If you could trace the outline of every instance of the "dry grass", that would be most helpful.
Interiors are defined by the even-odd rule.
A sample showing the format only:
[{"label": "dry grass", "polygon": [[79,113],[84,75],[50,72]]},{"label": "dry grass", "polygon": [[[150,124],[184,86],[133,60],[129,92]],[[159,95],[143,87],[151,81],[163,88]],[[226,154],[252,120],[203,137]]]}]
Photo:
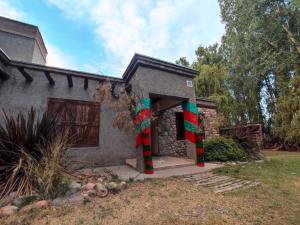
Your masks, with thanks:
[{"label": "dry grass", "polygon": [[[298,168],[295,168],[296,163],[300,164],[300,153],[296,158],[288,156],[271,156],[272,162],[265,164],[231,167],[223,169],[222,173],[226,173],[238,177],[245,177],[248,179],[258,180],[262,182],[262,186],[253,189],[230,193],[225,195],[215,194],[202,187],[198,187],[193,183],[184,182],[180,179],[150,180],[130,184],[129,188],[117,195],[112,195],[103,199],[95,199],[85,205],[76,207],[50,208],[25,215],[18,214],[5,220],[0,224],[21,225],[31,224],[35,225],[50,224],[59,224],[63,225],[70,224],[74,225],[79,224],[88,224],[92,225],[101,224],[110,225],[108,224],[153,225],[194,224],[217,225],[228,224],[232,225],[239,224],[258,224],[275,225],[300,224],[300,173]],[[279,159],[282,163],[276,167]]]}]

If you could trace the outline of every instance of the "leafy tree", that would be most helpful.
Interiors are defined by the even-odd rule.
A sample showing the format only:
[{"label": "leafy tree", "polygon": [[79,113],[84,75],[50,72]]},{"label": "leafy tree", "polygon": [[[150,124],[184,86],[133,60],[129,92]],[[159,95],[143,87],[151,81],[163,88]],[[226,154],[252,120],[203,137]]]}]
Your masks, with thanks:
[{"label": "leafy tree", "polygon": [[179,65],[189,67],[190,65],[190,64],[186,58],[187,57],[181,57],[177,60],[176,61],[175,63]]},{"label": "leafy tree", "polygon": [[287,129],[297,114],[297,107],[293,107],[297,101],[294,100],[299,97],[297,93],[291,94],[291,87],[296,86],[297,74],[296,69],[299,64],[299,30],[300,26],[299,1],[269,0],[258,0],[254,1],[238,0],[219,0],[222,18],[226,26],[226,33],[223,38],[222,43],[222,47],[230,73],[230,78],[235,85],[231,86],[237,100],[241,100],[246,103],[243,113],[250,122],[262,121],[271,133],[281,139],[287,141],[289,135],[296,136],[292,132]]},{"label": "leafy tree", "polygon": [[[222,38],[221,46],[213,45],[206,47],[200,46],[196,51],[196,60],[189,66],[198,70],[199,74],[195,80],[197,96],[207,97],[218,101],[220,111],[225,117],[226,123],[232,125],[247,122],[259,122],[264,124],[265,130],[278,141],[290,145],[300,145],[300,133],[298,129],[300,125],[300,53],[300,0],[219,0],[222,20],[225,25],[225,34]],[[181,60],[177,62],[187,66],[190,64]]]}]

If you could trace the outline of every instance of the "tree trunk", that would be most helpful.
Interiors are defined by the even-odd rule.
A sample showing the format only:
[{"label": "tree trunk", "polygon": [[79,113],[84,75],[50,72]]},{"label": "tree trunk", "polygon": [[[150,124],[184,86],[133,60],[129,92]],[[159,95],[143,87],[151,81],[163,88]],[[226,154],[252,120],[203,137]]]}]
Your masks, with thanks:
[{"label": "tree trunk", "polygon": [[300,44],[295,38],[293,34],[289,28],[288,25],[284,24],[282,26],[285,31],[286,31],[288,38],[292,44],[293,44],[296,49],[297,49],[298,53],[300,53]]}]

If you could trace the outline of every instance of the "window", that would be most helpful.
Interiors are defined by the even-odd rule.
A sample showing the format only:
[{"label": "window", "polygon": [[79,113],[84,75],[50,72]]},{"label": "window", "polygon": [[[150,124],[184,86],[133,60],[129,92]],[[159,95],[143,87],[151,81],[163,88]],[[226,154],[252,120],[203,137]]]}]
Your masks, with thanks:
[{"label": "window", "polygon": [[177,140],[184,140],[185,138],[184,120],[184,117],[182,112],[177,112],[175,113],[176,121],[176,126]]},{"label": "window", "polygon": [[99,137],[100,115],[100,104],[96,102],[82,101],[65,99],[49,98],[48,103],[48,111],[56,113],[60,115],[62,119],[62,126],[69,128],[70,136],[72,139],[72,143],[74,147],[81,147],[98,146],[99,142]]}]

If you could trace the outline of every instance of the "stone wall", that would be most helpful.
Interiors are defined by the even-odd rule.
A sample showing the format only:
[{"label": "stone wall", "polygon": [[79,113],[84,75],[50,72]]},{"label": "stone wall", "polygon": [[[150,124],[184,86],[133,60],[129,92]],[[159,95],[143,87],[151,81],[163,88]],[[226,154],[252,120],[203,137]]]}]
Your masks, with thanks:
[{"label": "stone wall", "polygon": [[[186,140],[177,140],[176,121],[175,112],[182,112],[182,106],[177,106],[177,107],[167,110],[162,113],[159,118],[159,150],[158,155],[165,155],[179,157],[187,157],[186,144]],[[198,107],[199,111],[200,112],[204,113],[204,121],[205,137],[208,138],[212,137],[219,136],[219,120],[217,110],[214,108],[210,108]]]},{"label": "stone wall", "polygon": [[204,114],[204,119],[203,121],[205,133],[205,137],[206,139],[209,138],[219,136],[219,119],[217,111],[215,108],[210,108],[198,107],[199,112],[205,113]]},{"label": "stone wall", "polygon": [[185,157],[187,156],[186,145],[186,141],[184,140],[177,140],[176,121],[175,113],[178,112],[182,112],[182,110],[181,106],[179,106],[165,111],[160,115],[159,122],[159,155],[164,155],[180,157]]}]

